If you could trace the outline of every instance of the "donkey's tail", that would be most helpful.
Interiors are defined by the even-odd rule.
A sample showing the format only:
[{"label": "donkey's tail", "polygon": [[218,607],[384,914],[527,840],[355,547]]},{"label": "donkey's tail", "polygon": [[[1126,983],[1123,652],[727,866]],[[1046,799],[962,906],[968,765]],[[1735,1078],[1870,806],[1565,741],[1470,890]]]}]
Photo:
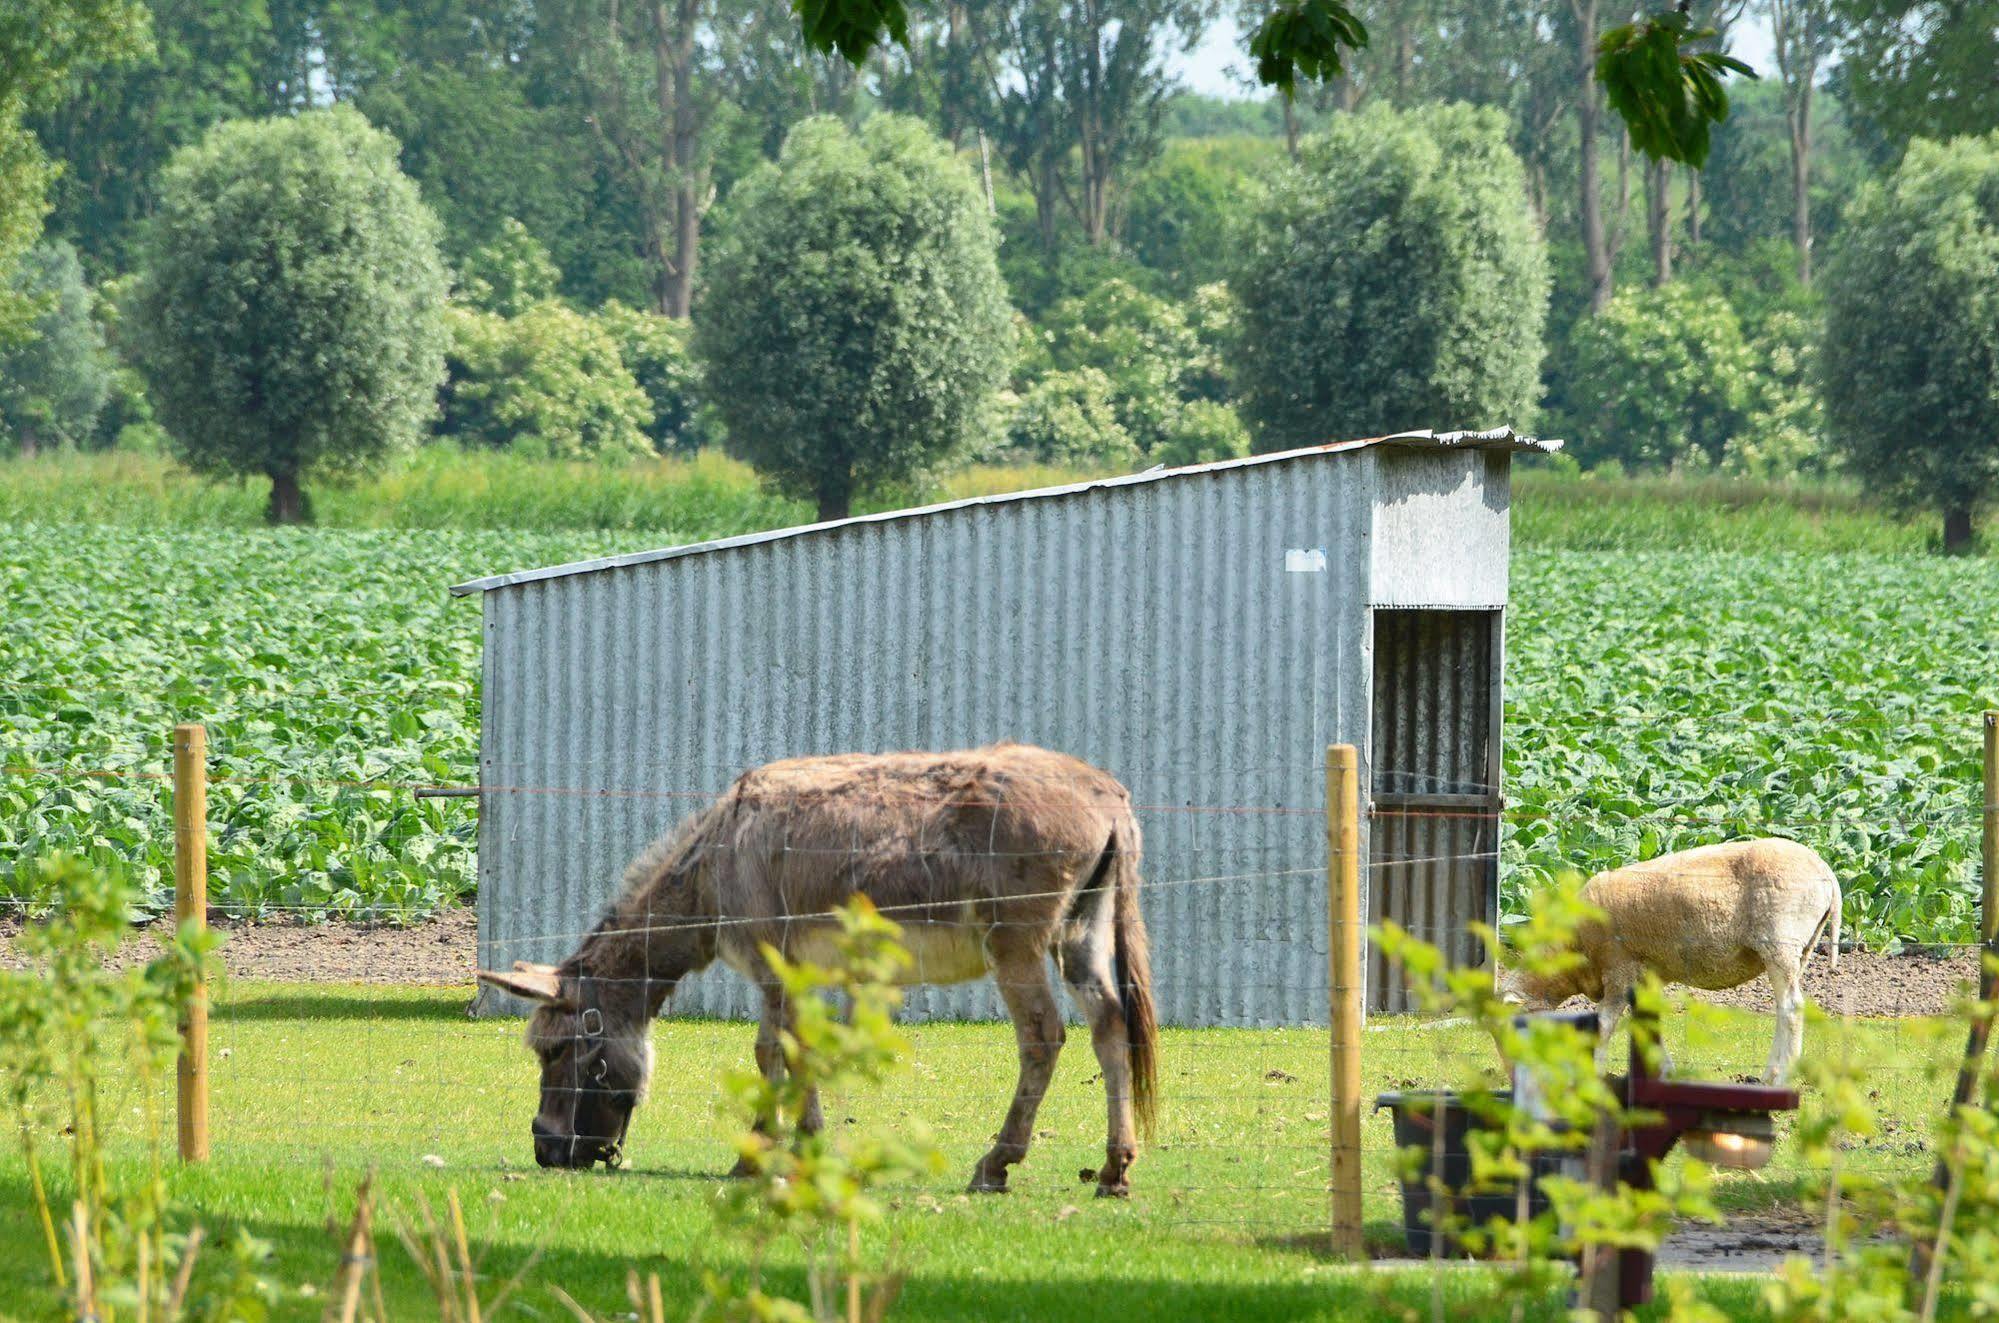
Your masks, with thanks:
[{"label": "donkey's tail", "polygon": [[1141,840],[1137,823],[1126,808],[1114,824],[1109,846],[1113,854],[1114,892],[1114,955],[1116,984],[1126,1026],[1128,1060],[1135,1117],[1147,1141],[1153,1137],[1156,1117],[1158,1035],[1149,958],[1149,942],[1139,902]]}]

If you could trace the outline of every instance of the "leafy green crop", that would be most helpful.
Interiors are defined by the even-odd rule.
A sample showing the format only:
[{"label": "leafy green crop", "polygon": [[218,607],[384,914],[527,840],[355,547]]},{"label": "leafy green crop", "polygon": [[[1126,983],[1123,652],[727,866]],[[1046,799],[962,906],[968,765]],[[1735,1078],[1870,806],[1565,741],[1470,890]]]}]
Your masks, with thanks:
[{"label": "leafy green crop", "polygon": [[[33,860],[63,850],[103,867],[132,870],[149,907],[164,907],[171,884],[170,731],[176,721],[203,721],[210,731],[210,901],[247,910],[296,907],[368,917],[409,918],[472,893],[476,816],[469,800],[415,799],[412,786],[466,783],[477,766],[479,605],[447,599],[445,585],[497,567],[536,565],[602,551],[605,538],[514,534],[150,532],[115,527],[14,527],[0,562],[0,598],[9,604],[0,641],[0,763],[11,770],[0,776],[0,894],[43,899]],[[674,540],[649,534],[631,546]]]},{"label": "leafy green crop", "polygon": [[[175,720],[207,723],[213,756],[211,894],[220,904],[406,918],[469,896],[474,885],[475,810],[469,800],[415,800],[409,785],[471,782],[477,763],[479,605],[446,598],[445,585],[475,574],[673,542],[672,533],[253,532],[16,525],[0,557],[0,766],[0,790],[0,896],[42,897],[30,860],[64,849],[135,873],[151,906],[163,905],[172,863],[166,775]],[[1976,928],[1978,710],[1999,701],[1999,582],[1988,561],[1898,556],[1521,550],[1509,624],[1508,792],[1514,809],[1502,855],[1511,910],[1528,886],[1564,867],[1589,870],[1750,831],[1793,835],[1823,852],[1846,885],[1848,927],[1871,942],[1970,940]]]},{"label": "leafy green crop", "polygon": [[1820,851],[1842,879],[1849,930],[1870,941],[1971,941],[1977,935],[1980,709],[1999,702],[1999,580],[1988,564],[1927,558],[1654,552],[1640,554],[1534,553],[1517,558],[1508,628],[1508,792],[1513,811],[1502,855],[1507,910],[1517,910],[1523,891],[1563,867],[1589,871],[1747,833],[1793,836]]}]

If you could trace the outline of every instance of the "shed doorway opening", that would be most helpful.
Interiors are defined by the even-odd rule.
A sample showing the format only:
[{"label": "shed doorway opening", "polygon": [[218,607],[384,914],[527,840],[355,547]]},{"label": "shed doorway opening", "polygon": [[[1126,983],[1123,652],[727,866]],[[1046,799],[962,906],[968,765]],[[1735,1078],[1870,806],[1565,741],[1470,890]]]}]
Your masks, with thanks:
[{"label": "shed doorway opening", "polygon": [[[1389,919],[1442,950],[1454,965],[1484,964],[1487,952],[1468,927],[1474,921],[1497,925],[1497,850],[1502,799],[1500,749],[1502,624],[1498,610],[1376,609],[1373,614],[1369,924]],[[1418,1008],[1399,968],[1371,945],[1366,963],[1369,1012],[1404,1013]]]}]

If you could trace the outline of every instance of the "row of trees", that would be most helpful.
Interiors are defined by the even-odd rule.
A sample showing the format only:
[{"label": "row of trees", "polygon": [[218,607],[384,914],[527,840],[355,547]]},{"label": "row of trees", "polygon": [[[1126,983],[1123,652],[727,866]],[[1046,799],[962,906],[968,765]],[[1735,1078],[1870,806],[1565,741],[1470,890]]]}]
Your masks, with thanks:
[{"label": "row of trees", "polygon": [[[1813,259],[1866,177],[1899,161],[1911,134],[1990,123],[1989,98],[1951,72],[1993,0],[1966,0],[1947,21],[1911,23],[1912,5],[1840,0],[1743,0],[1694,6],[1724,46],[1751,16],[1775,32],[1777,77],[1739,97],[1702,173],[1635,160],[1589,75],[1597,33],[1637,11],[1609,0],[1382,0],[1368,8],[1375,39],[1327,86],[1302,85],[1297,101],[1206,105],[1173,95],[1164,60],[1221,12],[1212,4],[1125,0],[918,6],[908,46],[879,49],[855,67],[808,53],[790,6],[775,0],[696,0],[633,10],[582,0],[442,0],[419,15],[386,0],[268,0],[262,7],[158,0],[152,42],[102,42],[78,58],[124,58],[81,79],[44,72],[13,112],[58,164],[52,243],[8,283],[37,332],[0,348],[0,424],[17,446],[159,436],[141,374],[133,269],[174,223],[168,155],[214,118],[334,101],[358,106],[401,139],[384,165],[414,179],[454,296],[440,335],[447,375],[435,431],[472,443],[613,456],[728,439],[746,453],[780,413],[732,430],[743,379],[707,372],[687,317],[719,327],[746,312],[715,297],[695,311],[705,257],[773,243],[764,209],[737,200],[800,117],[817,110],[854,125],[886,105],[919,115],[949,147],[998,233],[1003,296],[1020,310],[996,396],[975,414],[972,449],[1103,463],[1199,459],[1396,425],[1533,420],[1573,436],[1586,463],[1720,466],[1780,476],[1834,465],[1814,364],[1825,319]],[[1399,117],[1445,97],[1477,108]],[[93,320],[79,269],[100,281]],[[1299,242],[1316,225],[1345,247]],[[812,487],[828,510],[849,498]]]},{"label": "row of trees", "polygon": [[[856,119],[874,107],[918,115],[956,148],[978,151],[996,190],[1019,189],[1018,236],[1046,263],[1139,245],[1172,219],[1144,196],[1174,102],[1169,62],[1226,13],[1247,30],[1269,13],[1271,0],[951,0],[913,7],[908,45],[879,47],[857,69],[807,50],[789,0],[684,0],[636,7],[608,0],[437,0],[416,10],[398,0],[154,0],[150,53],[44,87],[24,121],[61,168],[51,228],[76,246],[94,279],[128,269],[170,153],[219,120],[282,113],[329,101],[352,103],[403,143],[403,163],[441,219],[446,258],[459,261],[516,219],[552,253],[569,296],[590,307],[610,298],[684,318],[720,201],[810,113]],[[1299,98],[1263,107],[1295,157],[1302,134],[1355,107],[1459,99],[1499,110],[1561,261],[1572,247],[1584,306],[1600,312],[1617,286],[1628,232],[1644,228],[1643,262],[1657,275],[1706,242],[1702,218],[1728,219],[1698,196],[1699,175],[1634,160],[1594,78],[1599,36],[1644,12],[1633,0],[1378,0],[1362,7],[1374,37],[1331,84],[1300,84]],[[1765,102],[1785,175],[1756,184],[1770,200],[1794,194],[1785,220],[1807,283],[1817,223],[1815,181],[1829,108],[1874,165],[1894,163],[1908,140],[1990,130],[1999,111],[1985,74],[1999,55],[1999,0],[1696,0],[1692,14],[1726,47],[1751,19],[1774,30],[1776,57]]]},{"label": "row of trees", "polygon": [[[556,267],[519,226],[462,262],[453,300],[433,218],[395,162],[395,143],[348,108],[222,126],[172,160],[129,312],[128,337],[165,426],[197,469],[267,475],[274,522],[305,517],[304,475],[364,467],[437,425],[470,442],[616,456],[725,438],[781,488],[840,518],[858,493],[982,447],[1098,462],[1187,462],[1460,419],[1479,424],[1531,415],[1538,397],[1549,278],[1546,245],[1522,201],[1525,175],[1497,111],[1459,105],[1344,115],[1272,176],[1232,235],[1228,280],[1177,306],[1113,278],[1023,327],[1008,305],[989,210],[967,161],[913,118],[878,114],[857,135],[831,116],[805,120],[732,197],[690,339],[684,322],[614,304],[586,315],[556,298]],[[1915,147],[1887,186],[1864,190],[1829,280],[1824,344],[1779,309],[1747,335],[1726,298],[1688,282],[1625,292],[1570,331],[1571,406],[1620,439],[1663,437],[1673,453],[1631,454],[1637,464],[1699,455],[1748,467],[1795,465],[1822,423],[1809,363],[1822,356],[1823,424],[1870,478],[1941,506],[1950,543],[1969,539],[1973,510],[1999,482],[1991,441],[1999,429],[1999,136]]]}]

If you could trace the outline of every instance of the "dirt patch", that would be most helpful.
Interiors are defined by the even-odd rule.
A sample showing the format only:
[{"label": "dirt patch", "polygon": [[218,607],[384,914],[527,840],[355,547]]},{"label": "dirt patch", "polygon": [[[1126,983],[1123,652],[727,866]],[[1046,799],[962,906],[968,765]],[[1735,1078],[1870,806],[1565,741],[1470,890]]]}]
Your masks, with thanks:
[{"label": "dirt patch", "polygon": [[[476,964],[476,914],[471,908],[454,908],[410,927],[376,926],[337,922],[310,924],[283,918],[250,924],[212,913],[210,922],[229,937],[222,951],[226,968],[235,976],[276,981],[445,984],[470,983]],[[1836,973],[1821,954],[1815,956],[1806,975],[1807,994],[1816,1006],[1829,1013],[1864,1016],[1940,1015],[1951,1012],[1958,991],[1977,978],[1978,954],[1974,948],[1938,954],[1920,950],[1891,955],[1859,950],[1842,952]],[[1769,984],[1760,977],[1738,988],[1721,991],[1674,990],[1713,1004],[1773,1013]],[[19,968],[13,940],[23,921],[16,915],[0,915],[0,967]],[[145,930],[132,951],[150,951],[152,934],[171,925],[163,919]]]},{"label": "dirt patch", "polygon": [[[472,909],[451,909],[410,927],[376,926],[336,922],[308,924],[285,919],[250,924],[212,914],[211,925],[226,937],[220,953],[227,973],[240,978],[292,982],[348,982],[398,984],[458,984],[470,987],[476,963],[476,916]],[[171,920],[161,920],[140,930],[140,938],[121,953],[121,960],[143,960],[157,949],[159,934],[171,929]],[[22,968],[14,939],[23,922],[17,916],[0,917],[0,967]]]},{"label": "dirt patch", "polygon": [[[1918,951],[1889,955],[1861,950],[1841,952],[1836,973],[1821,952],[1812,958],[1805,977],[1807,997],[1820,1009],[1832,1015],[1883,1016],[1939,1015],[1950,1012],[1960,988],[1975,982],[1978,972],[1978,951],[1969,949],[1940,954]],[[1691,995],[1709,1003],[1772,1013],[1774,1007],[1767,981],[1760,976],[1746,985],[1719,992],[1685,990]]]},{"label": "dirt patch", "polygon": [[1780,1210],[1731,1216],[1722,1227],[1698,1223],[1680,1223],[1662,1245],[1656,1259],[1659,1268],[1705,1272],[1773,1272],[1787,1259],[1798,1255],[1816,1259],[1823,1249],[1823,1226],[1802,1210]]}]

